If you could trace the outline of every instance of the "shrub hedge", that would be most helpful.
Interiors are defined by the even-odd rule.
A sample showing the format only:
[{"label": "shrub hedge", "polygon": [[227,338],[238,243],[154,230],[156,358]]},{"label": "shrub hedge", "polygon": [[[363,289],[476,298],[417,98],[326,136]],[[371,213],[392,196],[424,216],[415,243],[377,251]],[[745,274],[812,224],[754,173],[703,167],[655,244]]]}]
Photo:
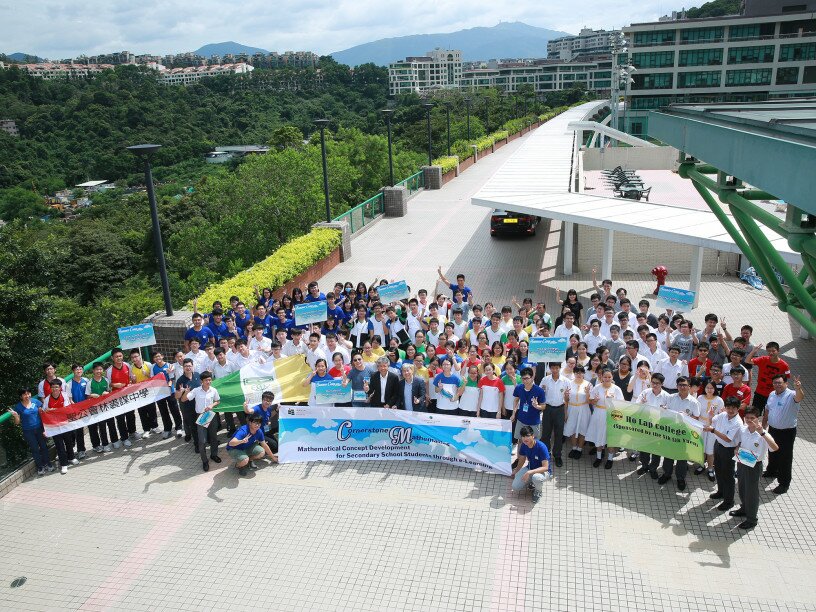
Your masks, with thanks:
[{"label": "shrub hedge", "polygon": [[[254,303],[254,286],[269,287],[276,290],[311,267],[314,263],[326,257],[341,244],[341,232],[333,229],[319,228],[286,243],[264,260],[230,278],[210,286],[198,297],[198,304],[202,307],[208,307],[214,300],[220,300],[226,305],[230,296],[237,296],[248,305]],[[193,306],[191,301],[187,306]]]}]

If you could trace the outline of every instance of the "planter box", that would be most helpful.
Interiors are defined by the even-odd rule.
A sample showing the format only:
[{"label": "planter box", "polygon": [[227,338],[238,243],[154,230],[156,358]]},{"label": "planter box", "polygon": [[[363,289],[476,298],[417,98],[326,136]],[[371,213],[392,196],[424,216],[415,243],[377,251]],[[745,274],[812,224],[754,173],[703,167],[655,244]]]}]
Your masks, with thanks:
[{"label": "planter box", "polygon": [[275,290],[275,294],[280,295],[282,291],[291,295],[292,290],[296,287],[305,288],[308,282],[322,278],[331,270],[341,262],[340,251],[339,246],[326,257],[318,261],[303,273],[287,282],[283,287]]},{"label": "planter box", "polygon": [[459,173],[460,173],[471,166],[475,163],[475,158],[472,156],[459,163]]}]

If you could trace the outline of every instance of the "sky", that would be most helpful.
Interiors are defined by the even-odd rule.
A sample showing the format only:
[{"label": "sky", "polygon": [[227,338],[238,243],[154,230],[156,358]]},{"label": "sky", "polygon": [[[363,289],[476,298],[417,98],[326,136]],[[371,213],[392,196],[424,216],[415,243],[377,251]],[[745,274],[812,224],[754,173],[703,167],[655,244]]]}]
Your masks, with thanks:
[{"label": "sky", "polygon": [[478,26],[493,26],[502,21],[521,21],[530,25],[577,34],[582,26],[610,29],[636,22],[656,20],[659,16],[684,7],[680,0],[618,0],[612,15],[611,2],[599,0],[515,0],[511,3],[482,0],[415,0],[411,2],[381,2],[369,0],[243,0],[234,3],[212,0],[140,0],[136,2],[115,0],[0,0],[0,53],[22,52],[52,59],[59,59],[125,50],[138,54],[147,53],[161,55],[195,50],[205,44],[231,40],[271,51],[306,50],[326,54],[378,39],[417,34],[447,32]]}]

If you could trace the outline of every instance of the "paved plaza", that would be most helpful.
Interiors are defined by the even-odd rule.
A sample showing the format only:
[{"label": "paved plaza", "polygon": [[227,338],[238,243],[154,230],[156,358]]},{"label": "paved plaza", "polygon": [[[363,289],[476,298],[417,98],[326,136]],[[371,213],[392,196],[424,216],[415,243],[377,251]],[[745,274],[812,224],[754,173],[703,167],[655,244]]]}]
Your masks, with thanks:
[{"label": "paved plaza", "polygon": [[[127,450],[90,458],[64,476],[57,473],[27,481],[0,500],[0,608],[7,610],[465,610],[816,610],[816,536],[813,529],[816,459],[816,426],[811,415],[816,389],[816,349],[774,305],[767,291],[758,292],[730,277],[703,277],[700,306],[690,317],[697,323],[709,310],[724,315],[732,332],[751,322],[758,342],[778,341],[809,395],[803,404],[795,452],[793,485],[785,496],[762,492],[759,527],[747,533],[736,530],[737,521],[714,510],[709,480],[689,474],[689,489],[680,493],[673,481],[661,487],[621,456],[610,471],[592,468],[591,459],[567,460],[534,508],[529,496],[510,492],[510,479],[441,464],[413,462],[376,462],[269,465],[240,480],[222,448],[223,461],[204,474],[198,457],[184,441],[150,439]],[[376,277],[406,279],[412,287],[433,290],[438,264],[449,278],[462,271],[480,303],[508,304],[512,296],[543,300],[556,313],[553,288],[575,288],[586,299],[591,291],[589,276],[558,277],[559,223],[542,222],[535,238],[491,239],[488,210],[471,206],[469,199],[525,139],[517,140],[482,160],[439,191],[422,192],[410,201],[408,217],[379,221],[352,241],[353,257],[320,279],[322,288],[338,280],[369,283]],[[613,277],[635,301],[654,288],[650,275]],[[672,286],[688,287],[688,278],[671,277]],[[16,589],[9,585],[23,575],[27,582]],[[660,262],[644,262],[644,272]]]}]

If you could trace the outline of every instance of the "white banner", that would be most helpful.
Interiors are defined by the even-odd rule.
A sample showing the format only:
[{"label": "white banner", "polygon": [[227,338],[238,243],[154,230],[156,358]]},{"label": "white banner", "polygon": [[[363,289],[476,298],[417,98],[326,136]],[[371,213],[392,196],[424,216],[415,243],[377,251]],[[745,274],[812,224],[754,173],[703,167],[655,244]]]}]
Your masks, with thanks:
[{"label": "white banner", "polygon": [[376,408],[323,408],[292,406],[280,406],[279,459],[280,463],[318,461],[380,460],[414,460],[444,462],[459,466],[506,475],[511,475],[511,451],[512,441],[510,421]]}]

